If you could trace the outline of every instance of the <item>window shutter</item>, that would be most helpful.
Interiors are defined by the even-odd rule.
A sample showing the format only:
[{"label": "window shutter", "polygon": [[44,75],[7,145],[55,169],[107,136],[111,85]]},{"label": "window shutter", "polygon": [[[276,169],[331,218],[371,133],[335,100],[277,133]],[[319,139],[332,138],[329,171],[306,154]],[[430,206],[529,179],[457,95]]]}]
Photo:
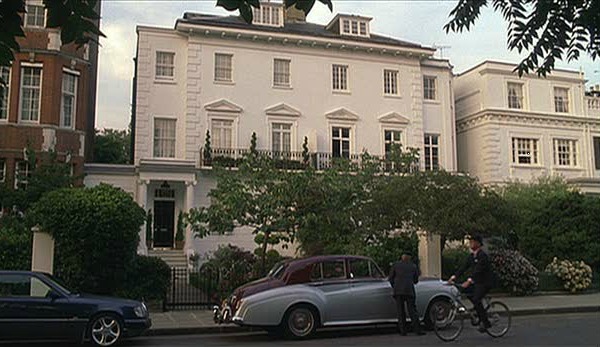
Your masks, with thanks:
[{"label": "window shutter", "polygon": [[595,161],[595,166],[597,170],[600,170],[600,137],[594,137],[594,143]]}]

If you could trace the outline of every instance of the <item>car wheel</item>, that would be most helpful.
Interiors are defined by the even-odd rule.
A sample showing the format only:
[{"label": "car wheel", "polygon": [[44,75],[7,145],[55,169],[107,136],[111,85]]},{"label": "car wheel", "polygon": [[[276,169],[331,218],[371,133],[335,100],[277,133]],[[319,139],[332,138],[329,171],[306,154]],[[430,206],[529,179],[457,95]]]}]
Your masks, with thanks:
[{"label": "car wheel", "polygon": [[94,345],[103,347],[112,346],[118,343],[123,333],[123,329],[121,321],[115,314],[105,313],[94,317],[90,324],[89,333],[90,340]]},{"label": "car wheel", "polygon": [[438,298],[433,301],[429,306],[424,318],[426,328],[430,330],[434,328],[434,322],[439,322],[437,323],[443,324],[443,320],[447,318],[452,308],[452,303],[448,299],[444,298]]},{"label": "car wheel", "polygon": [[284,318],[283,325],[286,337],[294,339],[302,339],[307,338],[313,334],[317,327],[318,323],[318,316],[315,309],[307,305],[299,305],[289,309]]}]

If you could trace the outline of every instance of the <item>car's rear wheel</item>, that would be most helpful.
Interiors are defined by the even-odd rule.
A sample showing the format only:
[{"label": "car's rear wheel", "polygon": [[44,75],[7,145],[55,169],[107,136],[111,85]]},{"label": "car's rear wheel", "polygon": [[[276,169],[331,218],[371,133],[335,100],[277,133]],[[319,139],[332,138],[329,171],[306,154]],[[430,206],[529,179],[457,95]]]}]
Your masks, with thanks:
[{"label": "car's rear wheel", "polygon": [[304,339],[310,337],[315,331],[318,325],[318,316],[316,310],[312,307],[308,305],[298,305],[289,309],[286,314],[282,323],[286,337],[294,339]]},{"label": "car's rear wheel", "polygon": [[89,330],[89,336],[92,343],[97,346],[107,347],[112,346],[118,343],[122,337],[123,331],[121,320],[116,315],[109,313],[102,313],[92,319]]},{"label": "car's rear wheel", "polygon": [[440,323],[449,316],[450,311],[453,307],[452,303],[449,299],[443,298],[438,298],[433,301],[429,306],[425,315],[424,320],[426,328],[432,330],[434,329],[434,323],[436,322]]}]

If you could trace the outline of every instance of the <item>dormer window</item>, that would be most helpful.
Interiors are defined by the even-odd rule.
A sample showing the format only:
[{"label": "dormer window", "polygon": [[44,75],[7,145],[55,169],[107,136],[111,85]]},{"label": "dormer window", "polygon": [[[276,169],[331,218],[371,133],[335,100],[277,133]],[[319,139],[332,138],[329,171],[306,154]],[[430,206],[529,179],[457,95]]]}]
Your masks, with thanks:
[{"label": "dormer window", "polygon": [[346,18],[341,18],[340,20],[341,30],[341,34],[344,35],[358,36],[367,37],[369,36],[368,29],[368,21],[364,19]]},{"label": "dormer window", "polygon": [[272,3],[266,2],[260,2],[260,8],[253,8],[253,24],[277,27],[282,27],[284,22],[283,15],[283,9],[281,4]]}]

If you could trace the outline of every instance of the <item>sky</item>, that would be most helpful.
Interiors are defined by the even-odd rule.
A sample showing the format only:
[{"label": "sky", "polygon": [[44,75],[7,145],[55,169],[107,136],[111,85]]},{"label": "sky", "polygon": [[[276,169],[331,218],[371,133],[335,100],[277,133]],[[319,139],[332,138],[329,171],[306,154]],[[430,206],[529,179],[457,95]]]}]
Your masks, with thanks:
[{"label": "sky", "polygon": [[[326,6],[317,3],[307,18],[308,21],[321,24],[327,24],[337,12],[372,16],[371,27],[372,32],[422,44],[428,46],[444,46],[443,57],[449,58],[454,67],[454,72],[459,73],[487,59],[518,63],[523,56],[506,48],[507,35],[506,24],[501,16],[490,9],[485,9],[474,27],[469,32],[446,34],[443,29],[449,14],[456,4],[454,0],[389,0],[385,1],[373,0],[333,0],[334,11],[330,12]],[[130,121],[131,87],[134,68],[133,61],[136,45],[136,25],[146,25],[173,28],[177,18],[181,18],[184,12],[197,12],[226,15],[237,15],[215,6],[217,0],[185,1],[102,0],[101,30],[108,37],[100,39],[98,90],[96,128],[126,128]],[[559,62],[556,67],[583,71],[589,81],[587,85],[600,84],[600,61],[593,61],[585,53],[579,60],[571,63]],[[438,58],[442,52],[438,51]]]}]

